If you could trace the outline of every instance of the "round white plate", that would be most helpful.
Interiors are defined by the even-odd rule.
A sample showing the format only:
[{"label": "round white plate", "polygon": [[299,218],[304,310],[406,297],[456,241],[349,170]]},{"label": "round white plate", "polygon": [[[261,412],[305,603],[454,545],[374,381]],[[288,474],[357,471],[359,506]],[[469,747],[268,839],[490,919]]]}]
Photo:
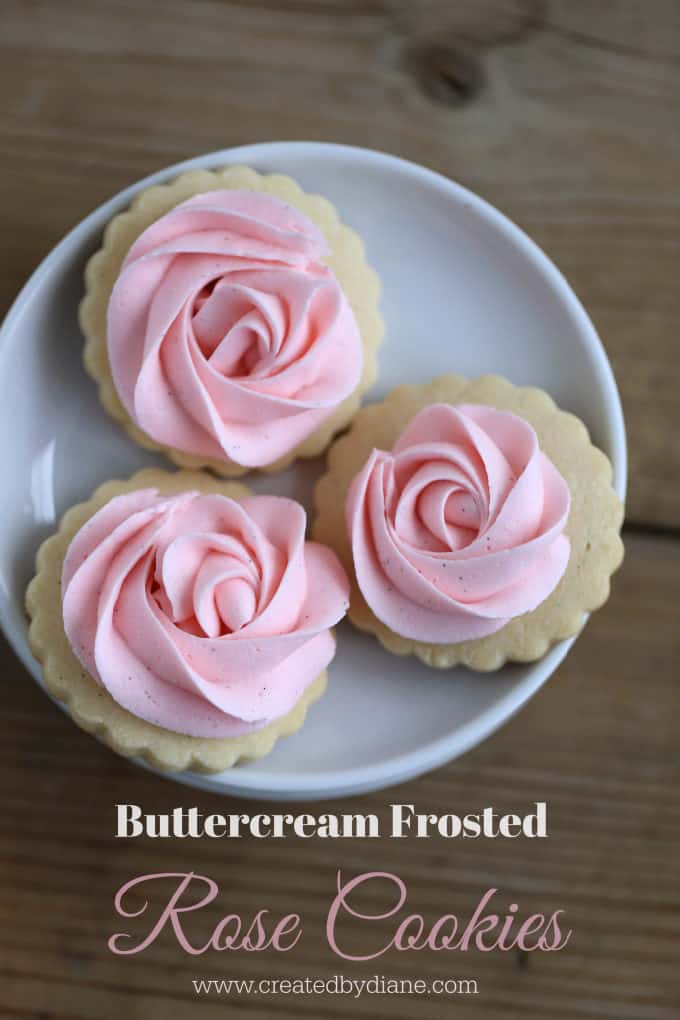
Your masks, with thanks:
[{"label": "round white plate", "polygon": [[[37,547],[67,507],[87,497],[100,482],[164,460],[138,449],[100,407],[95,388],[81,364],[82,340],[76,318],[85,260],[99,245],[104,224],[139,190],[188,168],[244,163],[261,171],[290,173],[308,191],[322,192],[335,204],[343,220],[360,232],[383,285],[382,307],[387,329],[380,355],[380,377],[367,399],[378,400],[398,383],[422,381],[451,370],[471,377],[492,370],[519,384],[537,384],[586,422],[595,441],[613,461],[616,489],[624,496],[626,473],[625,431],[619,397],[607,358],[591,323],[566,281],[541,251],[509,220],[474,194],[427,169],[381,153],[330,144],[285,142],[247,146],[214,153],[168,168],[127,189],[87,217],[45,259],[17,298],[0,332],[0,421],[2,528],[0,532],[0,624],[28,669],[39,682],[41,673],[27,646],[23,599]],[[239,796],[292,800],[339,796],[385,787],[427,771],[467,751],[505,721],[549,678],[572,644],[564,641],[534,665],[505,667],[494,675],[433,671],[413,659],[390,656],[373,639],[341,625],[328,693],[311,710],[304,728],[260,761],[209,777],[186,773],[175,778],[192,785]],[[294,496],[310,507],[310,494],[322,465],[306,463],[279,476],[248,479],[256,490]]]}]

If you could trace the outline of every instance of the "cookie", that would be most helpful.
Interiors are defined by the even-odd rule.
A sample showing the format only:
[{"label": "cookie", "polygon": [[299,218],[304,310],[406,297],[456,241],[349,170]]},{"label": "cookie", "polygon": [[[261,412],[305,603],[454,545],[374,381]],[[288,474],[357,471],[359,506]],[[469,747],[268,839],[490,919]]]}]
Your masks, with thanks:
[{"label": "cookie", "polygon": [[80,307],[80,322],[85,338],[85,367],[98,385],[102,405],[141,447],[163,452],[182,468],[207,467],[224,476],[238,476],[253,468],[278,471],[298,457],[316,457],[350,421],[377,374],[376,352],[384,329],[378,308],[379,280],[367,263],[361,238],[341,222],[333,206],[324,197],[305,193],[290,177],[234,166],[216,170],[194,170],[138,193],[128,210],[115,216],[106,228],[102,247],[88,262],[85,275],[86,291]]},{"label": "cookie", "polygon": [[[428,665],[444,669],[462,664],[479,671],[495,670],[508,661],[527,662],[540,658],[553,643],[579,633],[587,614],[601,606],[608,598],[610,577],[622,561],[622,504],[613,488],[610,461],[591,443],[586,427],[577,417],[558,409],[552,399],[540,389],[517,387],[495,375],[472,380],[449,374],[424,385],[398,386],[384,402],[361,409],[348,433],[336,441],[329,451],[327,472],[317,484],[314,537],[334,547],[352,580],[349,618],[355,626],[376,636],[388,651],[401,655],[413,654]],[[374,545],[367,560],[355,539],[362,527]],[[447,433],[466,437],[451,454]],[[392,563],[386,549],[397,550]],[[474,515],[466,528],[465,513]]]},{"label": "cookie", "polygon": [[345,614],[349,583],[333,551],[304,539],[306,514],[294,500],[252,495],[242,484],[220,481],[207,473],[146,469],[123,481],[108,481],[86,502],[73,507],[63,517],[58,532],[42,544],[37,557],[37,571],[27,590],[30,647],[42,666],[46,690],[65,705],[76,723],[125,756],[140,756],[159,770],[217,772],[268,753],[278,738],[293,733],[302,725],[307,709],[323,692],[336,645],[331,628]]}]

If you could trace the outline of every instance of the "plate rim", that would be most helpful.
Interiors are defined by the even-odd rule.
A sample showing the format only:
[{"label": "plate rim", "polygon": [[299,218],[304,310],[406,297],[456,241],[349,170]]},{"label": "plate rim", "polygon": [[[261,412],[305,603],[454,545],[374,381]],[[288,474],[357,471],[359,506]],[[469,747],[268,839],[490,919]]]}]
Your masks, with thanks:
[{"label": "plate rim", "polygon": [[[273,160],[289,152],[364,161],[407,173],[466,205],[517,247],[562,302],[594,358],[597,381],[604,398],[610,460],[613,468],[614,486],[621,499],[625,500],[627,477],[627,446],[623,412],[616,381],[601,339],[580,300],[553,261],[516,223],[485,199],[464,186],[427,167],[383,151],[336,143],[300,140],[261,142],[219,149],[164,167],[120,190],[84,217],[44,256],[17,294],[0,326],[0,366],[8,348],[8,338],[17,320],[45,277],[71,247],[77,247],[98,224],[102,226],[139,191],[191,169],[210,168],[240,160],[256,162],[259,155]],[[477,717],[456,730],[413,751],[357,768],[310,773],[303,776],[281,772],[271,775],[240,768],[218,774],[226,779],[189,772],[169,774],[159,772],[138,759],[133,762],[179,783],[225,795],[255,799],[308,801],[354,795],[391,787],[432,770],[464,754],[505,724],[553,674],[579,635],[555,644],[538,662],[529,665],[525,676]],[[32,658],[24,630],[15,627],[8,611],[13,602],[4,590],[0,596],[0,628],[27,671],[44,690],[39,663]],[[67,714],[67,707],[51,698]]]}]

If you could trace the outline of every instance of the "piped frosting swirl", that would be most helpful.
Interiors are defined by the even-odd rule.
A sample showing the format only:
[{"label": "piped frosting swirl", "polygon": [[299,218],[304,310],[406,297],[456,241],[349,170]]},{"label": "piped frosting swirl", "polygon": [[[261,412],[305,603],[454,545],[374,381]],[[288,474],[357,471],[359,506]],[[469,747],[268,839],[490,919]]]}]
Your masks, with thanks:
[{"label": "piped frosting swirl", "polygon": [[306,514],[293,500],[259,495],[237,501],[222,495],[188,492],[164,498],[151,488],[114,497],[81,528],[69,546],[62,572],[63,621],[69,642],[79,661],[119,704],[138,717],[169,730],[200,737],[228,737],[250,732],[287,713],[334,656],[335,641],[330,628],[344,616],[348,601],[348,581],[335,554],[324,545],[305,541]]},{"label": "piped frosting swirl", "polygon": [[515,617],[535,609],[554,590],[566,568],[571,547],[564,531],[571,501],[565,480],[540,449],[534,428],[516,415],[485,406],[436,404],[425,408],[411,421],[390,452],[375,449],[351,485],[345,508],[358,586],[375,616],[398,635],[427,643],[458,643],[492,634]]},{"label": "piped frosting swirl", "polygon": [[363,358],[361,339],[355,317],[334,274],[321,260],[329,253],[322,233],[304,214],[269,194],[235,189],[210,191],[187,199],[148,227],[131,246],[110,296],[107,318],[107,349],[115,388],[132,421],[157,443],[191,454],[252,467],[266,466],[289,454],[336,409],[360,382]]}]

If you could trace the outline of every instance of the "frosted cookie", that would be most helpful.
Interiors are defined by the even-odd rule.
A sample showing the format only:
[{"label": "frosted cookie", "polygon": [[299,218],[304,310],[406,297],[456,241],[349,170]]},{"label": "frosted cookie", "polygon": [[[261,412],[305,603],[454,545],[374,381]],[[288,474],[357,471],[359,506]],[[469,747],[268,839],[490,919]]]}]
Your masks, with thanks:
[{"label": "frosted cookie", "polygon": [[89,261],[85,273],[86,292],[80,307],[80,323],[86,338],[85,365],[98,384],[102,404],[139,445],[166,453],[180,467],[208,467],[225,476],[236,476],[252,468],[278,470],[297,458],[321,454],[336,432],[348,424],[377,374],[376,350],[384,332],[378,309],[379,280],[367,265],[360,237],[339,221],[336,211],[325,198],[304,193],[292,179],[281,175],[262,175],[247,167],[228,167],[218,171],[188,171],[171,183],[154,186],[138,194],[128,210],[114,217],[105,231],[103,246]]},{"label": "frosted cookie", "polygon": [[560,410],[543,390],[516,387],[491,375],[471,381],[450,374],[425,385],[399,386],[383,403],[362,409],[348,434],[337,441],[329,452],[327,474],[317,483],[315,537],[335,548],[353,580],[349,617],[356,626],[377,636],[387,649],[400,655],[412,653],[429,665],[444,668],[462,664],[478,670],[493,670],[507,661],[531,661],[543,655],[552,643],[578,633],[588,612],[601,606],[608,597],[610,576],[622,560],[623,548],[619,533],[624,509],[611,484],[611,466],[602,452],[592,445],[582,421]]},{"label": "frosted cookie", "polygon": [[306,512],[292,499],[252,495],[244,486],[195,472],[169,473],[154,469],[102,485],[88,501],[67,511],[56,534],[43,543],[37,557],[37,572],[27,591],[30,648],[42,665],[47,691],[66,704],[74,720],[125,756],[142,756],[158,769],[215,772],[268,753],[277,739],[300,728],[309,705],[322,694],[336,642],[330,628],[345,615],[350,585],[334,552],[305,538]]}]

